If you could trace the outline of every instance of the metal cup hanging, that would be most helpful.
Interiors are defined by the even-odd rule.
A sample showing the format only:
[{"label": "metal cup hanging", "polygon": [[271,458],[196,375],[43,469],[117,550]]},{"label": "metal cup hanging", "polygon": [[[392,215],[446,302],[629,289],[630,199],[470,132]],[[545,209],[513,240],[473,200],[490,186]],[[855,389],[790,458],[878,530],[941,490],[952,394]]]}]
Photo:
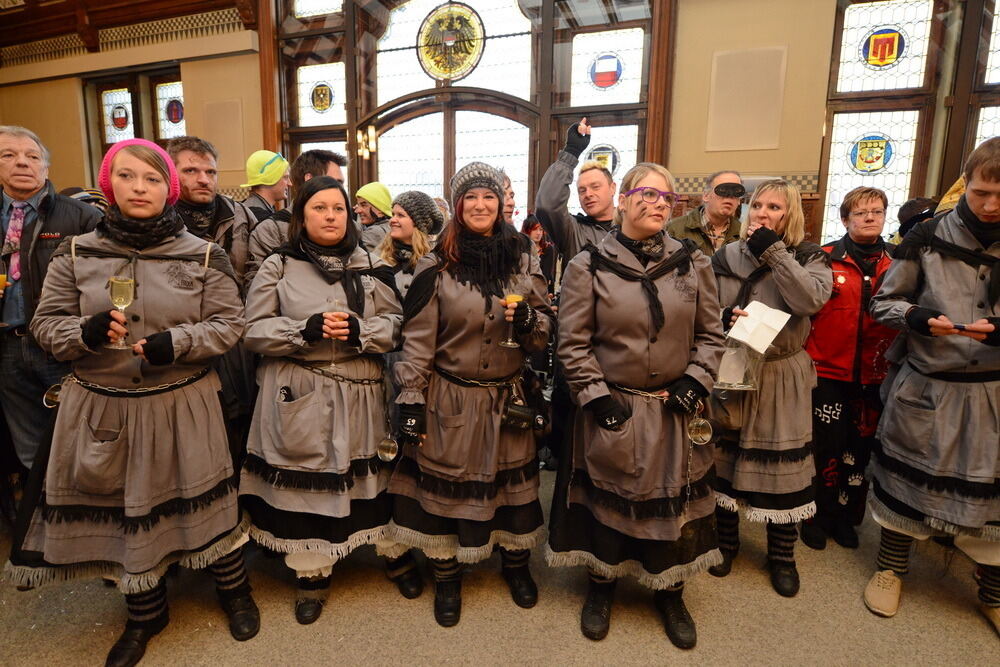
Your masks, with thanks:
[{"label": "metal cup hanging", "polygon": [[690,440],[697,445],[704,445],[712,441],[713,430],[709,421],[700,416],[704,409],[703,403],[699,400],[696,407],[696,416],[689,420],[687,427],[687,433]]},{"label": "metal cup hanging", "polygon": [[397,442],[391,435],[387,434],[377,445],[377,454],[380,460],[387,463],[395,460],[399,451],[399,447]]}]

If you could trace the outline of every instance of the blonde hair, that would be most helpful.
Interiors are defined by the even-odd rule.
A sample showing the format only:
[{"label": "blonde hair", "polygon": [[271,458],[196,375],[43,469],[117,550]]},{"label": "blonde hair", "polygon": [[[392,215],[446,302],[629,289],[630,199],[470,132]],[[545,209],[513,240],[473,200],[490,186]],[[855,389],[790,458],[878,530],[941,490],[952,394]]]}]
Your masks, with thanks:
[{"label": "blonde hair", "polygon": [[606,177],[609,183],[613,183],[613,178],[611,173],[604,165],[604,164],[596,160],[590,160],[585,162],[581,165],[578,177],[589,171],[596,170],[601,171]]},{"label": "blonde hair", "polygon": [[[431,243],[428,235],[415,226],[413,227],[413,235],[411,239],[412,255],[409,268],[414,269],[419,259],[431,251]],[[393,240],[389,234],[387,234],[377,248],[377,253],[380,258],[392,267],[397,265],[394,253]]]},{"label": "blonde hair", "polygon": [[[619,189],[621,196],[626,192],[636,187],[637,183],[651,173],[655,173],[663,177],[667,183],[669,191],[675,192],[676,188],[674,178],[670,172],[663,166],[655,163],[647,162],[643,162],[637,164],[628,171],[622,179]],[[621,207],[617,207],[615,213],[614,220],[614,224],[621,226],[623,219],[623,212]]]},{"label": "blonde hair", "polygon": [[783,243],[790,248],[798,245],[805,239],[805,224],[800,192],[796,186],[781,179],[773,179],[761,183],[754,191],[750,201],[750,212],[740,229],[740,239],[745,240],[748,236],[747,231],[752,215],[753,204],[758,200],[760,196],[768,192],[777,192],[785,198],[787,211],[784,219],[785,224],[782,236]]}]

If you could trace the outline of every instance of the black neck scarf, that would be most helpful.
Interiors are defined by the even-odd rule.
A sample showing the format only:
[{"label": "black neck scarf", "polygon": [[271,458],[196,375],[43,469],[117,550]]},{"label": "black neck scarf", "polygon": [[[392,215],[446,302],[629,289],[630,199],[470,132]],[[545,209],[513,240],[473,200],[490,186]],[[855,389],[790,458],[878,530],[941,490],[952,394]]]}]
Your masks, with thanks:
[{"label": "black neck scarf", "polygon": [[861,270],[864,275],[872,278],[876,275],[877,265],[884,252],[885,244],[884,240],[879,236],[875,242],[868,244],[859,244],[855,242],[850,238],[849,234],[845,234],[843,241],[846,252],[851,257]]},{"label": "black neck scarf", "polygon": [[211,202],[204,204],[197,204],[181,200],[175,205],[178,213],[189,231],[200,238],[209,239],[214,236],[216,226],[217,198],[213,198]]},{"label": "black neck scarf", "polygon": [[625,280],[640,282],[649,306],[654,332],[658,332],[665,324],[665,315],[659,297],[658,289],[654,281],[676,270],[678,275],[687,275],[691,265],[691,254],[696,246],[689,240],[684,240],[681,247],[650,271],[640,272],[626,266],[604,255],[592,244],[587,244],[582,250],[590,253],[590,263],[589,270],[593,274],[600,270],[609,272]]},{"label": "black neck scarf", "polygon": [[965,196],[960,198],[956,208],[959,216],[979,243],[985,248],[989,248],[993,243],[1000,242],[1000,223],[985,223],[979,220],[977,216],[972,212],[967,203]]},{"label": "black neck scarf", "polygon": [[337,244],[330,246],[319,245],[311,241],[303,230],[296,244],[290,243],[277,250],[278,254],[289,256],[312,264],[328,284],[342,283],[349,309],[359,317],[364,316],[364,288],[360,276],[371,272],[346,268],[351,255],[357,247],[357,240],[352,236],[347,236]]},{"label": "black neck scarf", "polygon": [[180,234],[184,228],[184,223],[173,206],[167,205],[161,213],[155,217],[144,219],[129,218],[122,213],[118,206],[114,205],[107,212],[97,228],[99,232],[109,237],[117,243],[140,250],[159,244],[168,238]]},{"label": "black neck scarf", "polygon": [[397,273],[401,271],[407,273],[412,273],[414,269],[414,255],[412,246],[394,239],[392,240],[393,252],[393,259],[395,263],[394,269]]},{"label": "black neck scarf", "polygon": [[635,240],[625,235],[621,228],[615,230],[615,236],[618,241],[635,256],[638,261],[644,266],[651,262],[657,261],[663,257],[665,250],[663,241],[664,239],[664,232],[660,231],[645,239],[639,240]]},{"label": "black neck scarf", "polygon": [[511,225],[502,222],[492,236],[480,235],[463,228],[458,232],[458,262],[448,270],[460,284],[473,286],[481,292],[489,310],[491,295],[503,299],[506,282],[518,271],[522,253],[526,251],[529,242],[526,237],[515,230]]}]

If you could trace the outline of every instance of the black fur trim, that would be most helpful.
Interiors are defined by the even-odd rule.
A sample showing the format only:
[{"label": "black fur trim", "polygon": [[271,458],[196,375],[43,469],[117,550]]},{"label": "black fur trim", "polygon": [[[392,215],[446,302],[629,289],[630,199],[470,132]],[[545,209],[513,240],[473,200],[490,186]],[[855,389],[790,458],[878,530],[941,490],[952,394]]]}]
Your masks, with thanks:
[{"label": "black fur trim", "polygon": [[344,473],[316,472],[283,469],[272,466],[263,459],[253,454],[248,454],[244,463],[244,469],[276,488],[298,489],[310,491],[328,491],[343,492],[353,488],[355,479],[377,474],[385,464],[376,456],[366,459],[356,459],[351,461],[349,471]]},{"label": "black fur trim", "polygon": [[[625,516],[637,519],[666,518],[676,518],[682,514],[687,497],[686,490],[682,488],[680,496],[658,498],[639,501],[630,500],[612,492],[596,487],[586,470],[576,468],[572,474],[570,485],[583,489],[591,502]],[[711,494],[715,484],[715,470],[714,465],[703,477],[691,483],[691,501],[701,499]]]},{"label": "black fur trim", "polygon": [[757,448],[741,448],[738,443],[730,440],[723,439],[717,443],[716,447],[741,460],[765,463],[790,463],[799,462],[810,456],[813,451],[812,445],[808,444],[802,447],[794,449],[779,451]]},{"label": "black fur trim", "polygon": [[413,478],[420,489],[436,495],[450,498],[487,500],[494,498],[501,488],[525,482],[539,476],[539,463],[536,458],[519,467],[497,471],[492,483],[472,480],[464,481],[447,480],[423,471],[415,460],[403,455],[396,463],[396,472]]},{"label": "black fur trim", "polygon": [[80,521],[86,521],[102,523],[116,523],[126,534],[137,534],[140,530],[148,531],[164,518],[177,515],[188,515],[207,507],[216,501],[235,491],[237,487],[237,480],[235,476],[223,480],[215,486],[201,494],[190,498],[175,498],[154,506],[150,512],[141,516],[126,516],[124,507],[106,507],[83,505],[51,505],[47,503],[47,498],[43,495],[40,502],[42,517],[47,523],[70,523]]},{"label": "black fur trim", "polygon": [[973,482],[954,477],[933,475],[913,467],[885,453],[880,442],[876,440],[872,446],[872,452],[878,459],[880,466],[890,473],[898,476],[913,484],[924,487],[933,492],[948,492],[971,498],[986,499],[992,499],[1000,497],[1000,478],[991,483]]}]

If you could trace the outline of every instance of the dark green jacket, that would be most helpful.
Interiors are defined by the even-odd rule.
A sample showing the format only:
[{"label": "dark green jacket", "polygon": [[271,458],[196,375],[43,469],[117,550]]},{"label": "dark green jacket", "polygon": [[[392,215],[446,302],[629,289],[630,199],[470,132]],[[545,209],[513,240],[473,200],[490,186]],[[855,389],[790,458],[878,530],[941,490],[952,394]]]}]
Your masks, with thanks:
[{"label": "dark green jacket", "polygon": [[[672,237],[678,240],[689,239],[695,242],[701,251],[708,256],[714,255],[715,250],[710,239],[702,227],[702,213],[704,209],[704,204],[689,211],[685,214],[669,221],[666,228],[667,233]],[[739,236],[741,223],[738,217],[732,216],[725,240],[726,244],[739,240]]]}]

